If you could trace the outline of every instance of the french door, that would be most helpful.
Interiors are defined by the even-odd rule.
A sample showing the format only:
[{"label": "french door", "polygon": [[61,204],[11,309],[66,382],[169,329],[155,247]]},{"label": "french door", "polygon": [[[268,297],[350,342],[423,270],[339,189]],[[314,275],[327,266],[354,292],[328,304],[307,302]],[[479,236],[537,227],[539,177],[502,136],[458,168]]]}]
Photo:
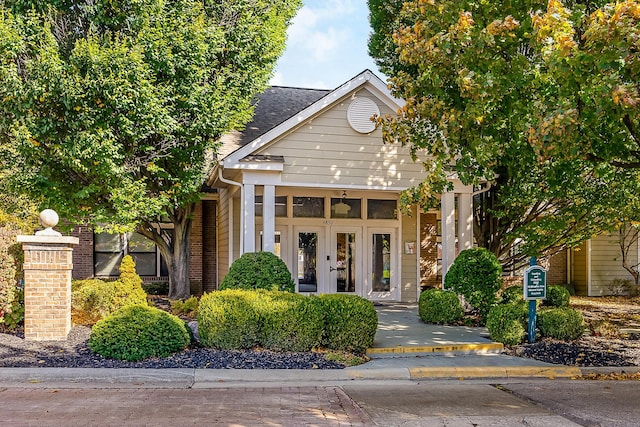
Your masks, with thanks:
[{"label": "french door", "polygon": [[356,294],[372,300],[395,300],[399,298],[398,245],[395,228],[367,229],[363,227],[326,226],[324,227],[296,227],[294,235],[295,259],[294,263],[297,291],[303,293]]}]

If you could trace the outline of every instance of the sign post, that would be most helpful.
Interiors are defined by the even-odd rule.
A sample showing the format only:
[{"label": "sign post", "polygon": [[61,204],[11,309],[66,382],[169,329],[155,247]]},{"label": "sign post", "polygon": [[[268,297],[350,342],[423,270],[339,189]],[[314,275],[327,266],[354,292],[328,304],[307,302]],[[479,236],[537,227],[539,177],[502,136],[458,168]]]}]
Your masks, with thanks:
[{"label": "sign post", "polygon": [[546,299],[547,282],[546,279],[547,272],[543,267],[536,265],[537,261],[535,257],[531,257],[530,262],[530,266],[524,271],[524,299],[529,301],[528,332],[528,339],[530,343],[535,342],[535,335],[537,315],[536,310],[536,305],[537,299]]}]

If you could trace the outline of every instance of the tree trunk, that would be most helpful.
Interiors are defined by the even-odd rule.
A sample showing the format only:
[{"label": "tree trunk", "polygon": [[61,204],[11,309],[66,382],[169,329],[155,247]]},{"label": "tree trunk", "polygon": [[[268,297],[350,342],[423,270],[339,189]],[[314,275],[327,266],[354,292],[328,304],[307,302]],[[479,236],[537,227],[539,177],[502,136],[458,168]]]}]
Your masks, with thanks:
[{"label": "tree trunk", "polygon": [[162,256],[167,263],[169,278],[169,291],[168,298],[174,300],[188,298],[191,294],[189,277],[190,263],[190,232],[192,224],[192,215],[196,204],[188,204],[177,209],[169,215],[174,228],[171,236],[165,234],[167,230],[159,230],[151,223],[145,223],[137,230],[142,234],[155,242]]}]

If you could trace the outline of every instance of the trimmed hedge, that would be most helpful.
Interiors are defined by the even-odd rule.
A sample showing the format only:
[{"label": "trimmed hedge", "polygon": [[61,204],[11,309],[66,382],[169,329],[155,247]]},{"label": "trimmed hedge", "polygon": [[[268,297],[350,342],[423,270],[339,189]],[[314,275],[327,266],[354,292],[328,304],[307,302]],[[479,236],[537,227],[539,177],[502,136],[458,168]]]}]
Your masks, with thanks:
[{"label": "trimmed hedge", "polygon": [[258,345],[261,334],[261,325],[260,312],[256,309],[264,298],[260,293],[248,291],[243,289],[228,289],[223,291],[209,293],[202,296],[200,300],[197,317],[198,321],[198,329],[202,345],[220,349],[247,349]]},{"label": "trimmed hedge", "polygon": [[101,320],[92,328],[89,340],[89,349],[107,358],[131,361],[137,361],[151,357],[164,357],[176,352],[184,350],[190,344],[190,335],[184,322],[177,317],[157,308],[139,305],[130,305],[120,309],[111,315]]},{"label": "trimmed hedge", "polygon": [[454,292],[438,289],[427,289],[420,294],[419,303],[419,316],[422,321],[426,323],[445,324],[454,322],[461,319],[464,315],[464,311],[458,297]]},{"label": "trimmed hedge", "polygon": [[494,306],[497,300],[496,293],[502,288],[502,271],[501,266],[494,254],[483,248],[475,248],[462,251],[454,261],[445,277],[444,288],[452,290],[459,294],[463,295],[470,304],[479,311],[480,315],[485,318],[492,306]]},{"label": "trimmed hedge", "polygon": [[360,297],[352,295],[322,295],[314,298],[286,292],[257,290],[228,289],[206,294],[201,298],[198,313],[198,323],[201,342],[204,346],[223,349],[244,349],[258,346],[277,351],[307,351],[322,345],[330,349],[362,353],[372,345],[377,327],[377,313],[371,302]]},{"label": "trimmed hedge", "polygon": [[502,304],[492,307],[487,316],[487,320],[486,325],[492,340],[508,345],[516,345],[524,341],[527,330],[527,320],[528,314],[526,304],[515,303],[513,304]]},{"label": "trimmed hedge", "polygon": [[560,308],[553,308],[542,310],[538,313],[538,326],[543,337],[554,338],[560,340],[575,340],[582,336],[584,330],[582,314],[577,310],[566,307]]},{"label": "trimmed hedge", "polygon": [[560,307],[569,307],[570,297],[570,292],[565,288],[561,286],[548,286],[547,291],[546,299],[541,303],[545,306],[562,308]]},{"label": "trimmed hedge", "polygon": [[504,289],[500,293],[500,303],[502,304],[519,303],[524,301],[524,290],[523,286],[513,285],[515,286],[510,286]]},{"label": "trimmed hedge", "polygon": [[220,290],[231,289],[256,289],[275,290],[291,292],[295,292],[295,286],[290,273],[286,265],[282,260],[272,253],[268,252],[255,252],[244,254],[233,262],[227,274],[224,278],[219,287]]},{"label": "trimmed hedge", "polygon": [[126,255],[122,260],[120,267],[120,277],[115,281],[105,281],[98,279],[91,279],[75,281],[72,286],[72,319],[74,324],[93,325],[101,319],[113,313],[124,306],[135,304],[140,305],[147,305],[147,296],[142,287],[142,279],[135,273],[135,263],[130,255]]},{"label": "trimmed hedge", "polygon": [[321,305],[317,303],[316,299],[297,294],[272,292],[268,294],[263,294],[264,301],[268,304],[261,306],[261,315],[262,319],[261,330],[261,344],[266,348],[277,351],[308,351],[320,345],[324,324],[324,318]]},{"label": "trimmed hedge", "polygon": [[347,351],[362,354],[373,344],[378,322],[377,312],[372,302],[356,295],[325,294],[317,296],[317,301],[321,304],[325,319],[324,325],[325,329],[322,340],[324,346],[330,349]]}]

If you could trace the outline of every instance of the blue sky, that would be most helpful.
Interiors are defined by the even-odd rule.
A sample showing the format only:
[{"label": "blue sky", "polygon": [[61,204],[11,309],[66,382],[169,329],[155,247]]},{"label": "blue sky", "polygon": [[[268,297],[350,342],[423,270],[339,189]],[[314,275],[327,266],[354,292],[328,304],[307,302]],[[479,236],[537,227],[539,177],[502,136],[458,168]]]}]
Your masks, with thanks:
[{"label": "blue sky", "polygon": [[274,76],[270,83],[274,85],[326,89],[336,88],[365,69],[370,69],[384,80],[385,78],[377,69],[373,60],[368,56],[367,42],[370,31],[368,16],[369,12],[366,0],[304,0],[304,4],[294,19],[288,31],[287,48],[277,65]]}]

